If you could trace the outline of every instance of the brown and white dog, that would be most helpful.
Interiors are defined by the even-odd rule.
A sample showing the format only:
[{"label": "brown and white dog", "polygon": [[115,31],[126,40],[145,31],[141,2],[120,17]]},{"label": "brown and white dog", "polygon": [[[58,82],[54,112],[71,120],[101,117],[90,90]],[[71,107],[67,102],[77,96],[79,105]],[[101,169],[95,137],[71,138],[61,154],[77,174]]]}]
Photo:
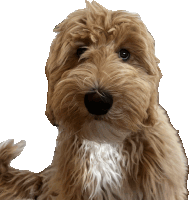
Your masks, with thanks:
[{"label": "brown and white dog", "polygon": [[90,3],[86,1],[87,7],[72,13],[53,30],[58,33],[52,44],[46,67],[46,73],[48,81],[48,90],[46,114],[51,123],[58,127],[59,133],[54,159],[51,166],[38,174],[27,171],[19,171],[9,166],[12,159],[19,155],[25,144],[24,140],[15,145],[12,139],[0,144],[0,200],[21,200],[25,199],[50,200],[187,200],[186,178],[188,173],[187,159],[177,133],[170,123],[168,117],[158,102],[158,85],[162,74],[158,66],[159,60],[155,57],[154,41],[152,37],[138,15],[122,11],[109,11],[94,1]]}]

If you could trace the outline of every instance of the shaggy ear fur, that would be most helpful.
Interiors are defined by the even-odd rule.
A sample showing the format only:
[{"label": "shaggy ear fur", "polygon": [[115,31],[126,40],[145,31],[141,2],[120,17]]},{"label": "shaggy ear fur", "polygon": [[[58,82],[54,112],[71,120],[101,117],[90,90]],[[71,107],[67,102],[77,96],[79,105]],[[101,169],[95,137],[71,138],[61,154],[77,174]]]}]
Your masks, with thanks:
[{"label": "shaggy ear fur", "polygon": [[49,64],[49,60],[48,58],[47,64],[45,68],[45,72],[47,77],[48,82],[48,86],[47,99],[46,109],[45,114],[47,117],[49,121],[50,121],[53,126],[56,126],[55,121],[54,115],[51,107],[52,102],[51,104],[51,99],[53,91],[53,89],[54,88],[50,87],[50,82],[49,78],[50,80],[49,73],[49,67],[48,62]]},{"label": "shaggy ear fur", "polygon": [[51,107],[52,103],[51,100],[52,102],[52,96],[54,89],[51,85],[50,74],[50,64],[49,66],[50,61],[51,57],[50,59],[51,56],[49,55],[45,69],[46,77],[47,75],[48,85],[47,100],[45,115],[46,115],[48,119],[54,127],[55,126],[56,126],[54,115]]},{"label": "shaggy ear fur", "polygon": [[54,84],[56,77],[53,75],[52,75],[54,71],[58,68],[57,57],[58,53],[55,53],[58,51],[56,42],[57,43],[56,39],[54,39],[50,48],[49,58],[48,58],[45,69],[46,77],[47,75],[48,84],[47,101],[45,115],[46,115],[53,126],[55,125],[55,119],[53,111],[51,107],[52,105],[52,98],[54,90]]},{"label": "shaggy ear fur", "polygon": [[[65,21],[63,21],[54,28],[53,31],[58,33],[56,37],[53,41],[51,46],[50,49],[49,57],[46,64],[45,71],[47,77],[48,83],[47,101],[45,114],[53,126],[58,126],[58,125],[54,116],[52,108],[52,98],[54,90],[54,86],[57,81],[60,77],[60,74],[62,73],[57,72],[57,70],[60,66],[61,65],[59,61],[61,59],[58,56],[60,51],[62,47],[62,45],[64,34]],[[61,33],[60,35],[59,33],[60,31]]]},{"label": "shaggy ear fur", "polygon": [[[160,69],[158,65],[160,61],[159,61],[158,57],[157,59],[154,53],[153,57],[153,61],[152,63],[154,66],[155,70],[155,74],[152,75],[156,76],[155,82],[154,85],[154,91],[153,89],[152,93],[149,106],[147,111],[148,117],[144,122],[143,124],[146,126],[154,126],[157,120],[157,113],[156,108],[158,107],[159,103],[159,97],[158,92],[159,82],[162,77],[162,74]],[[155,42],[154,45],[155,47]]]}]

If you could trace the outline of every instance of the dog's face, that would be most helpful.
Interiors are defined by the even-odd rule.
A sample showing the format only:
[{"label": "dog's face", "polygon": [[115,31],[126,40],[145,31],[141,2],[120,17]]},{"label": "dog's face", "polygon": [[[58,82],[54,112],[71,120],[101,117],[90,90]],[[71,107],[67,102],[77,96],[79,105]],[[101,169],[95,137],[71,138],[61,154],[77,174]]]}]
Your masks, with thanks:
[{"label": "dog's face", "polygon": [[68,17],[53,30],[58,33],[52,44],[50,54],[47,62],[46,71],[49,86],[48,91],[47,107],[46,114],[51,123],[66,127],[72,133],[88,139],[113,140],[122,140],[126,137],[126,133],[139,131],[142,126],[154,125],[155,121],[155,107],[157,104],[157,89],[161,74],[158,65],[158,60],[155,56],[154,51],[154,40],[140,19],[138,15],[128,13],[121,11],[109,11],[104,8],[95,2],[91,4],[87,2],[87,9],[79,10],[69,15]]}]

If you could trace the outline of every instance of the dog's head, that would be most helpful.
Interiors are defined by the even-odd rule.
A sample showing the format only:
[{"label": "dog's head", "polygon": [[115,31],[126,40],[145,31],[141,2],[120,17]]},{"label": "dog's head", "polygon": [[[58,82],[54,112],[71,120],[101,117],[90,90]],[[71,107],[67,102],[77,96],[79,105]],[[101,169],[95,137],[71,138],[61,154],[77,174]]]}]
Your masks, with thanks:
[{"label": "dog's head", "polygon": [[47,117],[53,125],[62,125],[75,134],[81,134],[90,138],[95,134],[98,138],[103,134],[113,139],[113,135],[119,137],[115,132],[129,131],[136,132],[144,126],[153,126],[155,122],[156,108],[158,103],[157,92],[158,84],[161,77],[161,73],[158,67],[159,60],[155,57],[154,41],[151,35],[137,14],[133,14],[123,11],[110,11],[93,1],[92,3],[86,2],[87,6],[85,9],[76,11],[70,14],[63,22],[56,26],[54,31],[58,33],[51,46],[50,52],[46,67],[46,73],[48,81],[48,89],[46,113]]}]

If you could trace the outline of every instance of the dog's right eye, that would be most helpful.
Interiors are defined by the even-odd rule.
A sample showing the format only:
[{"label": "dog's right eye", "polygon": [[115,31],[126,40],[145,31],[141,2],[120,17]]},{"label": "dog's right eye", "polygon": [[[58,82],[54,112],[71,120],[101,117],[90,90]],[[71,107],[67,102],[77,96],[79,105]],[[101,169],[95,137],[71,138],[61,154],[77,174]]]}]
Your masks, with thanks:
[{"label": "dog's right eye", "polygon": [[77,51],[77,56],[79,57],[88,49],[86,48],[78,48]]}]

